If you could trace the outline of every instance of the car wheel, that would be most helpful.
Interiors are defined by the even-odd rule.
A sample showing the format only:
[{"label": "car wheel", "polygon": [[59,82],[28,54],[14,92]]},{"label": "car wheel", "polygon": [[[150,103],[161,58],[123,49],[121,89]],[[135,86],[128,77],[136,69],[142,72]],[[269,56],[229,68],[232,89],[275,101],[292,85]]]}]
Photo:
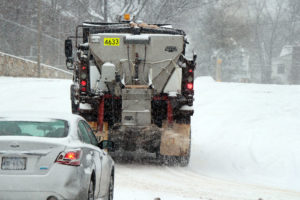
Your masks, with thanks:
[{"label": "car wheel", "polygon": [[94,183],[91,179],[89,186],[88,193],[88,200],[94,200]]},{"label": "car wheel", "polygon": [[114,185],[114,176],[112,173],[110,180],[109,187],[108,200],[113,200]]}]

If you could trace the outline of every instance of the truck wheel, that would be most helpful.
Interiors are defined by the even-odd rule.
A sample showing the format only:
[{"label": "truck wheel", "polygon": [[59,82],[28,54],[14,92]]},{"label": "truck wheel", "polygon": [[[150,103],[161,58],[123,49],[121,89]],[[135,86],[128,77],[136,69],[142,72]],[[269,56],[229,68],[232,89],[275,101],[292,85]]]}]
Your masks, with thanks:
[{"label": "truck wheel", "polygon": [[178,157],[178,164],[183,167],[184,167],[188,166],[190,158],[190,154],[189,154],[186,156]]},{"label": "truck wheel", "polygon": [[72,100],[71,104],[72,102],[72,113],[74,114],[78,114],[78,111],[79,105],[74,102],[74,100]]},{"label": "truck wheel", "polygon": [[71,97],[71,104],[72,112],[73,114],[77,114],[78,112],[79,104],[77,99],[76,101],[75,94],[75,85],[73,85],[75,84],[71,85],[70,89]]},{"label": "truck wheel", "polygon": [[168,166],[175,166],[178,161],[177,162],[177,157],[175,156],[161,155],[159,152],[156,157],[158,164]]},{"label": "truck wheel", "polygon": [[161,155],[158,160],[159,164],[169,166],[179,166],[184,167],[188,165],[189,163],[190,155],[182,156],[167,156]]}]

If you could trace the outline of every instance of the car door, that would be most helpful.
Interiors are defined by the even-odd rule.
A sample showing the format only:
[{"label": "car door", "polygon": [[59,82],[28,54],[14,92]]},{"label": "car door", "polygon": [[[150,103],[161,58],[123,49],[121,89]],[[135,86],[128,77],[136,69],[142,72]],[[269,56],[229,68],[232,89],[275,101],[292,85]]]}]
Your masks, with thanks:
[{"label": "car door", "polygon": [[97,146],[99,149],[100,153],[100,158],[102,162],[101,181],[101,187],[100,185],[101,194],[105,194],[108,190],[110,180],[111,170],[111,163],[108,157],[108,153],[99,148],[98,145],[98,142],[93,132],[93,131],[88,124],[89,123],[84,122],[85,125],[87,129],[87,132],[93,144]]},{"label": "car door", "polygon": [[97,139],[96,142],[90,138],[89,134],[89,130],[86,122],[82,120],[78,121],[78,126],[79,136],[84,143],[86,144],[83,151],[86,158],[86,168],[89,169],[95,170],[95,176],[96,182],[94,183],[95,185],[95,196],[97,197],[99,196],[101,179],[102,165],[102,161],[101,157],[102,157],[99,147],[97,147]]}]

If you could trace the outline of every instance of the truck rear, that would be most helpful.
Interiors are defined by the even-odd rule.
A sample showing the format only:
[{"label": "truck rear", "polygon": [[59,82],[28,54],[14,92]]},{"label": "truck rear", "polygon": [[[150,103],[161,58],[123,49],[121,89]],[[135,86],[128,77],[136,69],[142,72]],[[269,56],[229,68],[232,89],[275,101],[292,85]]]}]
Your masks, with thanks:
[{"label": "truck rear", "polygon": [[[132,157],[138,158],[151,157],[163,162],[174,161],[178,162],[182,165],[187,165],[189,161],[191,140],[191,116],[193,115],[194,75],[196,55],[190,60],[185,57],[185,48],[187,44],[185,33],[181,30],[171,28],[170,25],[137,23],[130,21],[121,21],[117,23],[97,23],[87,22],[76,27],[76,36],[68,38],[65,42],[66,64],[68,69],[73,69],[73,82],[71,89],[72,112],[82,115],[94,129],[99,140],[108,139],[115,143],[115,151],[111,153],[113,157],[119,157],[123,158]],[[76,60],[73,59],[72,46],[75,43],[76,50]],[[72,43],[73,37],[75,42]]]}]

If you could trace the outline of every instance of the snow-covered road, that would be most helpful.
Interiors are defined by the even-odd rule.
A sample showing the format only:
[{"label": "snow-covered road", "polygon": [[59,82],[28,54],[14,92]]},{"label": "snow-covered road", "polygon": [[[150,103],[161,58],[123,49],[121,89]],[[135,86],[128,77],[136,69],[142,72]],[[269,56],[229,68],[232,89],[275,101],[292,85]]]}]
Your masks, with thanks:
[{"label": "snow-covered road", "polygon": [[152,200],[156,197],[159,197],[163,200],[225,200],[257,200],[261,199],[266,200],[300,200],[300,193],[266,187],[235,182],[226,180],[226,181],[219,178],[212,178],[193,172],[190,168],[170,167],[149,166],[141,165],[119,165],[116,175],[116,180],[117,184],[116,189],[116,200],[126,200],[124,199],[136,200],[145,199]]},{"label": "snow-covered road", "polygon": [[[115,199],[119,200],[124,199],[129,200],[152,199],[160,196],[162,200],[167,199],[177,200],[181,199],[190,200],[199,199],[210,200],[300,200],[300,91],[300,86],[285,86],[231,83],[216,83],[209,78],[205,77],[196,80],[195,85],[196,98],[195,105],[195,114],[192,120],[192,153],[190,165],[186,168],[133,164],[117,164],[116,177]],[[0,77],[0,113],[12,110],[49,111],[71,112],[69,93],[70,80],[9,78]]]}]

